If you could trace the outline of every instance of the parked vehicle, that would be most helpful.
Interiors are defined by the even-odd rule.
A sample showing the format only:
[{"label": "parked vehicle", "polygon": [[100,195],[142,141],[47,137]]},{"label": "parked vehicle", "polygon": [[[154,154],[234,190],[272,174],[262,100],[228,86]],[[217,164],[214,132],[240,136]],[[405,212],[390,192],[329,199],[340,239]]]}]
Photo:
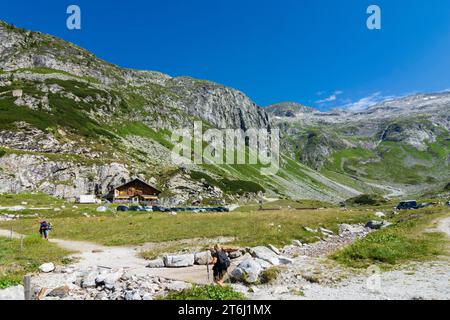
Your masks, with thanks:
[{"label": "parked vehicle", "polygon": [[403,201],[398,204],[396,208],[398,210],[406,210],[419,209],[420,207],[417,203],[417,201],[413,200],[409,200],[407,201]]},{"label": "parked vehicle", "polygon": [[123,205],[119,205],[116,210],[119,212],[124,212],[129,211],[129,208],[127,206]]},{"label": "parked vehicle", "polygon": [[131,211],[144,211],[144,209],[140,206],[138,206],[134,205],[136,206],[132,206],[128,209]]},{"label": "parked vehicle", "polygon": [[144,206],[143,209],[143,211],[149,212],[153,212],[153,208],[150,206]]}]

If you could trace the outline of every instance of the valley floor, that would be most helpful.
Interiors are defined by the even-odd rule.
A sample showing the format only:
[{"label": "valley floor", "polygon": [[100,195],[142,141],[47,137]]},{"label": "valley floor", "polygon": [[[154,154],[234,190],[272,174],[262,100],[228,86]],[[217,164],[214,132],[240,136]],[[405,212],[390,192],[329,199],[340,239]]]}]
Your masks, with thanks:
[{"label": "valley floor", "polygon": [[[232,284],[236,291],[243,292],[248,298],[256,300],[276,299],[287,300],[307,299],[318,300],[346,300],[361,299],[366,300],[393,299],[397,300],[408,299],[450,299],[450,260],[443,258],[437,261],[410,263],[386,272],[371,268],[362,271],[343,267],[326,258],[327,250],[321,250],[319,258],[313,254],[295,257],[292,264],[283,267],[280,276],[275,283],[269,285],[247,286],[236,284]],[[149,244],[133,247],[107,247],[87,242],[52,239],[51,242],[67,250],[77,253],[72,256],[78,261],[69,267],[78,270],[88,270],[94,267],[98,267],[106,269],[123,269],[129,275],[137,277],[158,277],[173,280],[201,284],[212,283],[208,277],[205,266],[196,266],[179,269],[155,269],[145,268],[148,262],[137,254],[144,248],[148,248],[156,244]],[[41,273],[33,278],[33,285],[50,289],[60,287],[67,283],[68,273]],[[432,232],[436,231],[445,232],[450,238],[450,216],[439,221],[435,228],[428,230]],[[319,242],[308,246],[309,253],[317,252],[323,242]],[[0,230],[0,237],[10,237],[10,230]],[[21,234],[13,233],[13,238],[20,238]],[[330,251],[335,250],[337,246],[329,245]],[[240,262],[236,260],[233,264],[230,271]],[[349,244],[344,241],[342,245]]]}]

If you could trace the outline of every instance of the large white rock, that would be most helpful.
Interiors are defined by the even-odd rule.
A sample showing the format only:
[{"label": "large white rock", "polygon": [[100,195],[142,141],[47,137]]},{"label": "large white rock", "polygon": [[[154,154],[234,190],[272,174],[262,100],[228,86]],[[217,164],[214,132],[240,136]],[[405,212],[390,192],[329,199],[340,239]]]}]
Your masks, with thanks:
[{"label": "large white rock", "polygon": [[182,255],[168,255],[164,257],[164,261],[165,267],[172,268],[176,268],[193,266],[194,265],[194,261],[195,259],[194,254],[186,254]]},{"label": "large white rock", "polygon": [[279,255],[281,254],[278,248],[277,248],[271,244],[270,243],[267,247],[271,250],[276,254]]},{"label": "large white rock", "polygon": [[165,263],[164,263],[163,259],[159,258],[156,259],[152,260],[151,259],[148,263],[146,267],[151,268],[161,268],[165,267]]},{"label": "large white rock", "polygon": [[0,290],[0,301],[5,300],[24,300],[24,288],[21,284],[17,286],[11,287],[4,289]]},{"label": "large white rock", "polygon": [[97,282],[96,281],[99,276],[100,275],[96,272],[91,272],[89,273],[83,277],[81,284],[81,287],[86,288],[94,288],[97,286]]},{"label": "large white rock", "polygon": [[268,248],[263,246],[258,246],[260,247],[255,247],[250,249],[250,253],[252,257],[260,259],[265,261],[273,265],[280,265],[279,261],[278,256],[275,252]]},{"label": "large white rock", "polygon": [[51,272],[55,270],[55,265],[52,263],[46,263],[39,266],[39,270],[42,272],[47,273]]},{"label": "large white rock", "polygon": [[362,233],[366,231],[364,226],[360,225],[352,225],[346,224],[342,224],[340,225],[339,226],[339,232],[340,234],[347,233]]},{"label": "large white rock", "polygon": [[261,266],[258,262],[253,259],[247,259],[239,264],[231,273],[231,277],[235,279],[240,281],[244,281],[248,283],[254,283],[258,281],[259,280],[259,276],[262,270]]},{"label": "large white rock", "polygon": [[376,212],[375,215],[376,216],[380,218],[382,218],[386,216],[386,214],[382,212]]},{"label": "large white rock", "polygon": [[180,281],[174,281],[166,285],[166,289],[169,291],[181,291],[185,289],[191,288],[193,286],[189,283],[188,283]]},{"label": "large white rock", "polygon": [[207,251],[203,252],[195,253],[194,261],[195,259],[195,264],[200,265],[206,265],[211,262],[212,258],[211,253],[210,251]]}]

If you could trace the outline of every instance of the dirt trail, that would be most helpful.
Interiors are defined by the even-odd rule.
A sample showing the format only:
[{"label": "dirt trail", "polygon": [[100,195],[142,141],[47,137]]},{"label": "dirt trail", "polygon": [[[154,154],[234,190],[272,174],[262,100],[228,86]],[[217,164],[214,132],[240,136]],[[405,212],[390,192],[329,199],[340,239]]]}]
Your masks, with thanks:
[{"label": "dirt trail", "polygon": [[[155,243],[147,243],[140,246],[130,247],[108,247],[89,242],[65,240],[50,238],[50,242],[56,244],[62,248],[74,252],[70,257],[76,258],[77,262],[73,264],[74,267],[84,269],[95,266],[111,269],[117,269],[122,268],[131,274],[138,276],[158,276],[173,280],[177,280],[203,284],[211,283],[212,279],[208,277],[206,266],[194,266],[180,269],[166,268],[154,269],[146,268],[148,261],[138,256],[141,250],[149,250],[161,244]],[[194,239],[177,241],[183,243],[195,242],[198,243],[215,243],[222,241],[221,243],[232,240],[231,238],[218,238],[216,239]],[[10,237],[12,231],[0,229],[0,237]],[[13,231],[13,238],[20,239],[22,235]],[[41,274],[40,278],[51,277],[51,274]],[[170,244],[177,243],[173,240]]]}]

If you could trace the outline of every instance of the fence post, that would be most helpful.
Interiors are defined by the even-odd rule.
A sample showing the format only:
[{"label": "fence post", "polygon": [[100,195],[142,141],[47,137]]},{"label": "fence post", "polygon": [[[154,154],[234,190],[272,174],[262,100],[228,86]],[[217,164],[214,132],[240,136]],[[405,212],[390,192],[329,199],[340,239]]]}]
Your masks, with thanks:
[{"label": "fence post", "polygon": [[23,240],[24,238],[22,234],[20,242],[20,250],[22,253],[23,247]]},{"label": "fence post", "polygon": [[27,300],[31,300],[31,275],[26,275],[24,278],[24,299]]},{"label": "fence post", "polygon": [[10,242],[12,240],[13,236],[13,228],[11,225],[10,236]]}]

